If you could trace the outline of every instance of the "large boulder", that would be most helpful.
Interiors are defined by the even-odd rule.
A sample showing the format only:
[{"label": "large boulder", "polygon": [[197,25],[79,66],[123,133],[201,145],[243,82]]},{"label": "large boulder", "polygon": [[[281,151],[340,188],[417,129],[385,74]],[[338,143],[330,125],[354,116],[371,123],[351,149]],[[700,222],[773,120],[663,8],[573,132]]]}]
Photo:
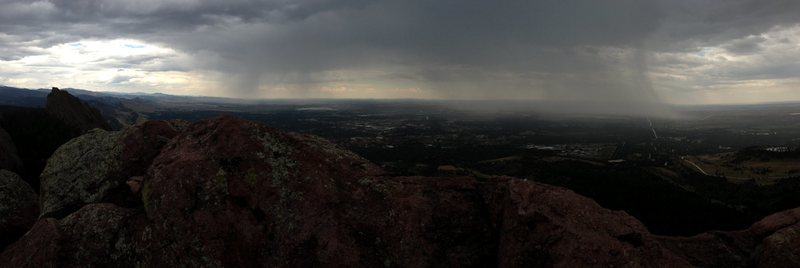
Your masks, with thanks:
[{"label": "large boulder", "polygon": [[76,129],[83,133],[95,128],[110,130],[111,128],[101,114],[97,109],[82,101],[78,98],[70,94],[65,90],[61,90],[54,87],[51,92],[47,95],[47,100],[45,108],[48,113],[59,119],[67,125]]},{"label": "large boulder", "polygon": [[22,167],[22,163],[17,153],[17,149],[10,135],[2,128],[0,128],[0,169],[5,169],[17,172],[21,171]]},{"label": "large boulder", "polygon": [[677,257],[658,243],[641,222],[623,212],[604,209],[592,200],[562,188],[543,184],[536,184],[516,179],[512,179],[498,188],[505,192],[500,226],[498,265],[502,267],[690,267],[689,263]]},{"label": "large boulder", "polygon": [[798,241],[800,241],[800,222],[793,225],[779,230],[764,239],[761,245],[757,250],[755,259],[758,267],[783,267],[787,268],[792,267],[800,267],[800,247],[798,247]]},{"label": "large boulder", "polygon": [[100,202],[109,195],[111,191],[121,189],[125,180],[116,174],[121,171],[121,164],[117,159],[121,152],[122,145],[118,142],[124,134],[123,132],[110,132],[99,129],[95,129],[63,145],[55,151],[41,175],[41,198],[42,208],[41,213],[43,217],[62,217],[77,210],[87,203]]},{"label": "large boulder", "polygon": [[26,183],[16,174],[6,170],[0,170],[0,249],[13,242],[27,231],[33,224],[36,220],[38,215],[38,198],[31,186]]},{"label": "large boulder", "polygon": [[795,208],[770,215],[755,223],[747,229],[736,231],[712,231],[689,237],[657,237],[658,241],[667,248],[696,267],[800,267],[800,253],[798,245],[800,237],[800,208]]},{"label": "large boulder", "polygon": [[0,255],[0,267],[6,268],[33,267],[44,267],[48,268],[55,267],[60,267],[59,262],[60,236],[60,232],[58,228],[58,220],[51,218],[46,218],[38,221],[25,236],[6,248]]},{"label": "large boulder", "polygon": [[125,267],[135,267],[135,250],[130,247],[134,228],[132,222],[137,211],[133,209],[122,208],[111,204],[105,203],[88,205],[63,219],[45,218],[38,221],[31,230],[17,242],[7,248],[0,256],[0,267]]},{"label": "large boulder", "polygon": [[100,129],[95,129],[66,143],[54,152],[41,175],[41,217],[63,217],[89,203],[109,202],[128,207],[139,204],[140,200],[125,183],[133,177],[144,175],[151,161],[160,151],[162,146],[179,132],[178,124],[164,121],[150,121],[121,131],[107,131]]},{"label": "large boulder", "polygon": [[326,141],[310,136],[286,133],[255,123],[226,117],[196,123],[166,146],[154,161],[144,182],[142,196],[148,218],[154,223],[144,231],[158,240],[140,240],[141,248],[157,250],[143,252],[145,263],[151,266],[290,266],[311,264],[321,259],[344,265],[354,264],[352,246],[351,233],[345,231],[340,216],[343,195],[349,195],[349,189],[365,176],[379,174],[379,169],[367,161]]},{"label": "large boulder", "polygon": [[755,263],[760,267],[800,267],[800,245],[798,245],[800,238],[800,208],[793,209],[773,214],[754,224],[748,231],[757,239],[763,237],[759,246],[755,248]]},{"label": "large boulder", "polygon": [[145,228],[141,239],[137,241],[144,264],[151,266],[229,266],[294,267],[298,266],[363,267],[387,266],[410,267],[443,266],[521,266],[554,265],[561,266],[628,265],[650,266],[658,264],[689,265],[659,246],[640,223],[624,213],[605,210],[592,201],[564,189],[507,178],[495,178],[485,182],[471,177],[426,178],[422,177],[384,177],[379,169],[363,159],[314,136],[284,133],[259,124],[231,118],[219,118],[198,123],[172,141],[154,161],[144,183],[143,198],[147,216],[153,223]]}]

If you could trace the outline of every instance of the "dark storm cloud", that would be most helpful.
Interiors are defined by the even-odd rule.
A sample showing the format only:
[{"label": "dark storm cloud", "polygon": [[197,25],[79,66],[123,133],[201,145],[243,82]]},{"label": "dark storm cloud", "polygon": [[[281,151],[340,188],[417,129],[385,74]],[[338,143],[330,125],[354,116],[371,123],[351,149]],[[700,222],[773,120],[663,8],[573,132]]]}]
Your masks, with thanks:
[{"label": "dark storm cloud", "polygon": [[[644,34],[655,30],[657,14],[651,4],[640,1],[630,0],[603,4],[597,1],[563,1],[543,2],[519,1],[498,3],[485,1],[412,1],[378,2],[366,6],[321,12],[315,16],[283,25],[259,27],[244,27],[232,33],[250,37],[241,42],[213,42],[217,46],[235,48],[248,53],[264,53],[281,63],[282,68],[313,69],[342,64],[360,64],[378,55],[378,61],[384,61],[380,55],[403,56],[393,60],[426,61],[433,64],[464,65],[496,64],[507,62],[512,65],[529,60],[529,52],[560,53],[559,49],[569,48],[576,45],[627,45],[640,39]],[[554,51],[531,51],[530,48],[552,48]],[[627,15],[618,16],[616,12]]]},{"label": "dark storm cloud", "polygon": [[762,33],[776,26],[797,24],[800,20],[800,1],[788,0],[719,0],[705,1],[683,0],[663,0],[660,5],[665,17],[660,18],[660,29],[654,36],[656,47],[663,49],[693,49],[697,46],[714,45],[734,39],[738,39]]},{"label": "dark storm cloud", "polygon": [[17,60],[23,58],[27,56],[35,55],[39,53],[36,49],[25,47],[4,46],[0,46],[0,60],[6,61]]},{"label": "dark storm cloud", "polygon": [[[370,1],[354,0],[332,1],[251,1],[247,0],[209,1],[56,0],[52,1],[4,1],[1,16],[4,32],[43,30],[26,34],[45,36],[48,29],[63,31],[54,34],[77,34],[74,38],[123,36],[146,34],[172,41],[168,36],[210,30],[230,30],[242,34],[259,34],[255,36],[236,36],[244,40],[271,41],[268,45],[290,45],[279,52],[310,52],[318,55],[338,51],[332,46],[400,51],[426,58],[433,57],[448,63],[457,62],[471,63],[494,57],[509,48],[584,46],[631,46],[652,35],[662,26],[666,25],[668,43],[690,40],[701,41],[736,38],[753,33],[758,33],[776,25],[798,22],[800,2],[792,0],[733,0],[699,1],[681,0],[645,1],[629,0],[607,1],[577,0],[555,1]],[[193,44],[179,44],[200,49],[227,49],[221,42],[214,42],[219,48]],[[212,38],[224,33],[215,33]]]},{"label": "dark storm cloud", "polygon": [[94,62],[96,65],[107,68],[133,68],[155,62],[158,60],[162,60],[166,57],[159,56],[147,55],[137,55],[135,56],[129,56],[118,58],[112,58],[100,59]]},{"label": "dark storm cloud", "polygon": [[[607,64],[599,59],[578,50],[590,46],[612,46],[629,47],[638,46],[644,36],[657,29],[660,13],[655,3],[639,1],[618,1],[606,3],[595,1],[518,1],[512,2],[460,1],[400,1],[338,6],[301,18],[288,19],[280,23],[258,22],[244,23],[237,21],[197,29],[198,34],[165,36],[162,41],[177,45],[187,51],[213,50],[229,63],[213,62],[238,76],[239,88],[253,88],[267,80],[289,81],[320,78],[320,73],[328,70],[396,66],[402,69],[400,74],[422,79],[428,88],[434,88],[449,97],[469,96],[470,90],[454,86],[448,82],[466,81],[470,84],[484,84],[480,81],[469,82],[475,77],[485,77],[487,72],[504,72],[519,76],[533,72],[578,73],[603,71]],[[501,95],[508,86],[523,87],[525,83],[502,78],[494,88]],[[514,88],[508,91],[518,91],[524,89]]]},{"label": "dark storm cloud", "polygon": [[751,36],[746,38],[738,39],[733,41],[729,44],[724,47],[727,51],[738,54],[750,54],[762,51],[763,50],[762,43],[768,40],[761,36]]},{"label": "dark storm cloud", "polygon": [[[214,71],[225,74],[231,95],[247,95],[266,85],[296,85],[292,88],[302,97],[314,84],[354,82],[423,87],[447,98],[500,96],[514,98],[533,92],[546,98],[629,98],[633,100],[658,101],[647,75],[649,52],[691,52],[705,46],[724,46],[731,54],[758,54],[765,49],[762,33],[778,27],[800,23],[800,0],[625,0],[459,1],[454,0],[422,1],[313,0],[305,1],[280,0],[266,1],[237,0],[223,1],[197,0],[166,1],[88,0],[56,0],[51,1],[0,1],[0,32],[18,41],[0,44],[3,60],[14,59],[37,53],[35,49],[85,39],[133,38],[172,48],[192,56],[191,62],[175,64],[181,68]],[[128,67],[147,61],[146,57],[118,63]],[[765,67],[766,72],[779,71]]]}]

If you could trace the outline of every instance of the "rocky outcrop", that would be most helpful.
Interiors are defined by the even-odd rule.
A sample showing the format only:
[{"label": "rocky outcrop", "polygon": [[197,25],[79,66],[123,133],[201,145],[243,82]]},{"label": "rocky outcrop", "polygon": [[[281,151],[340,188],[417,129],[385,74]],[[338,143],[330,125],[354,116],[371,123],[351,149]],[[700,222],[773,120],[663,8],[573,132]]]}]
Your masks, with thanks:
[{"label": "rocky outcrop", "polygon": [[0,249],[1,249],[21,236],[33,225],[37,218],[38,212],[37,196],[33,189],[16,174],[6,170],[0,170]]},{"label": "rocky outcrop", "polygon": [[14,244],[8,247],[0,256],[0,266],[7,267],[135,267],[135,252],[131,245],[133,230],[132,218],[135,214],[135,210],[118,207],[112,204],[104,204],[93,204],[85,206],[76,212],[61,220],[50,218],[39,220],[29,233]]},{"label": "rocky outcrop", "polygon": [[134,206],[140,203],[139,198],[128,190],[126,181],[135,176],[143,176],[151,161],[160,151],[162,146],[178,133],[177,123],[162,121],[150,121],[122,131],[108,131],[96,129],[66,143],[53,153],[41,175],[41,217],[63,217],[89,203],[110,202],[127,207]]},{"label": "rocky outcrop", "polygon": [[0,169],[5,169],[13,171],[20,171],[22,167],[22,163],[17,153],[17,149],[15,145],[12,140],[11,136],[2,128],[0,128]]},{"label": "rocky outcrop", "polygon": [[541,184],[534,184],[516,179],[512,179],[507,182],[509,202],[503,207],[502,223],[499,247],[498,265],[504,267],[687,267],[689,263],[663,248],[649,233],[639,221],[621,211],[612,211],[602,208],[593,201],[562,188]]},{"label": "rocky outcrop", "polygon": [[54,87],[51,92],[47,95],[47,100],[45,108],[48,113],[62,121],[67,125],[76,129],[83,133],[95,128],[107,130],[111,129],[106,121],[97,109],[82,101],[76,97],[63,90]]},{"label": "rocky outcrop", "polygon": [[800,249],[792,243],[797,243],[800,234],[797,229],[800,225],[800,207],[771,215],[754,224],[746,230],[725,232],[721,231],[713,231],[690,237],[656,237],[660,243],[696,267],[800,267]]},{"label": "rocky outcrop", "polygon": [[58,228],[58,220],[50,218],[39,220],[24,236],[13,244],[7,247],[0,255],[0,267],[48,267],[58,267],[61,260],[59,253],[59,247],[58,242],[61,238]]},{"label": "rocky outcrop", "polygon": [[[259,124],[228,118],[198,122],[171,142],[154,161],[144,181],[142,197],[148,218],[156,223],[147,227],[144,232],[161,239],[138,241],[140,248],[157,250],[143,252],[144,264],[151,266],[237,266],[241,267],[264,266],[306,266],[314,263],[340,265],[358,264],[359,257],[355,250],[354,230],[345,229],[348,223],[340,218],[344,200],[359,180],[367,176],[379,174],[379,170],[367,161],[317,138],[284,133]],[[185,241],[199,241],[194,244],[186,244]]]},{"label": "rocky outcrop", "polygon": [[760,267],[796,267],[800,266],[800,248],[797,247],[797,241],[800,241],[800,223],[779,230],[764,239],[762,244],[757,248],[755,262]]},{"label": "rocky outcrop", "polygon": [[[797,252],[784,248],[794,243],[800,210],[774,215],[746,230],[735,232],[715,232],[689,238],[652,236],[640,222],[623,212],[606,210],[593,201],[563,188],[506,177],[391,177],[367,161],[318,137],[284,132],[245,120],[223,117],[195,123],[187,127],[157,121],[118,133],[93,131],[64,146],[48,178],[57,178],[66,191],[90,194],[96,189],[118,188],[141,200],[141,207],[124,208],[114,204],[96,204],[111,197],[64,194],[52,199],[69,199],[80,210],[54,210],[70,214],[63,219],[41,218],[30,232],[0,254],[0,266],[18,267],[67,266],[168,267],[465,267],[721,267],[794,265]],[[110,169],[79,166],[87,161]],[[68,188],[73,180],[84,180],[81,187]],[[69,162],[71,156],[85,157],[84,160]],[[85,149],[94,139],[96,148]],[[58,187],[48,187],[47,195],[54,191]]]}]

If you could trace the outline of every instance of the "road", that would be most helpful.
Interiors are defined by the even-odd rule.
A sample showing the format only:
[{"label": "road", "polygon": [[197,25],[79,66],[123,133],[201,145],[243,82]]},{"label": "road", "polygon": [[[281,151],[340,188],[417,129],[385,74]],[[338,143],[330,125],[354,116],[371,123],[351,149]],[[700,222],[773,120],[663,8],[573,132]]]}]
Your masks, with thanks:
[{"label": "road", "polygon": [[[713,176],[720,177],[718,176],[709,174],[698,165],[694,163],[694,162],[687,159],[683,160],[687,162],[693,166],[704,175],[709,176]],[[729,180],[737,180],[739,181],[754,180],[755,178],[744,177],[728,176],[721,176]],[[763,178],[766,179],[780,179],[787,178],[786,176],[768,177],[770,176]]]},{"label": "road", "polygon": [[707,176],[711,176],[709,174],[705,172],[702,168],[693,162],[687,159],[685,159],[683,160],[687,162],[696,168],[703,174]]},{"label": "road", "polygon": [[652,122],[648,117],[647,120],[651,129],[652,132],[655,139],[658,139],[658,136],[654,128],[654,126]]}]

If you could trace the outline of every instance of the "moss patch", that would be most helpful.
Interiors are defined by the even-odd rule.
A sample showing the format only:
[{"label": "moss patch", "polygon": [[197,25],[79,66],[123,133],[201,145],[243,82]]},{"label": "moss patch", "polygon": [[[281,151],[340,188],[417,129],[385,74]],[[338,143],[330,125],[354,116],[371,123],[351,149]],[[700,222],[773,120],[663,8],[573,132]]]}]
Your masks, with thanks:
[{"label": "moss patch", "polygon": [[255,186],[258,181],[258,175],[257,173],[254,169],[250,169],[245,176],[244,181],[250,185],[251,187]]}]

